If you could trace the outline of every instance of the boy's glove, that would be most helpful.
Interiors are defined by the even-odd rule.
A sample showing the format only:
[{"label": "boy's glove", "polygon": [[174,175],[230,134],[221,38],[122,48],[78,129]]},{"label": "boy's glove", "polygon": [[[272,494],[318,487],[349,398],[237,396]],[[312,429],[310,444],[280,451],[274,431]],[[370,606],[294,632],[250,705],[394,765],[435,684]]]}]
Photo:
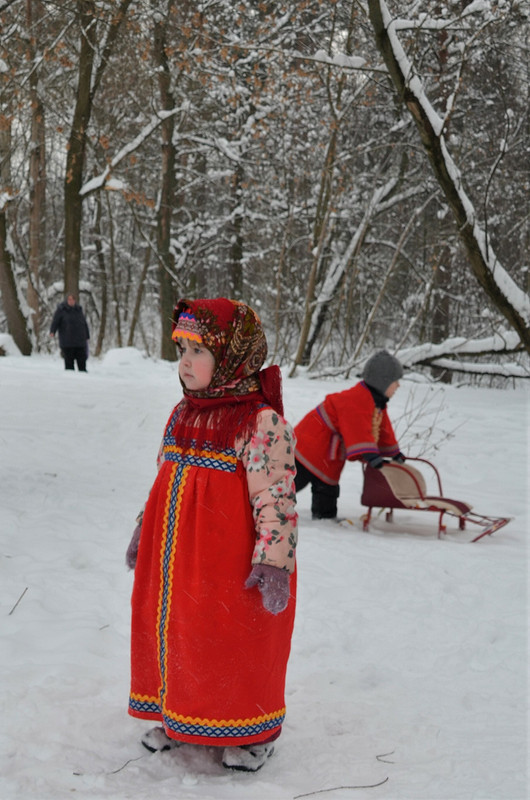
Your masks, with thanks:
[{"label": "boy's glove", "polygon": [[287,606],[289,598],[289,574],[286,570],[270,565],[260,564],[253,566],[252,570],[245,584],[246,588],[258,587],[262,597],[262,602],[265,609],[275,615],[283,611]]},{"label": "boy's glove", "polygon": [[363,457],[367,464],[375,469],[379,469],[385,465],[389,461],[385,461],[382,456],[378,453],[371,453],[363,455]]},{"label": "boy's glove", "polygon": [[406,460],[406,458],[400,451],[397,455],[393,456],[392,460],[398,463],[403,464]]},{"label": "boy's glove", "polygon": [[141,529],[141,524],[138,524],[134,531],[126,553],[126,563],[130,570],[134,570],[136,565]]}]

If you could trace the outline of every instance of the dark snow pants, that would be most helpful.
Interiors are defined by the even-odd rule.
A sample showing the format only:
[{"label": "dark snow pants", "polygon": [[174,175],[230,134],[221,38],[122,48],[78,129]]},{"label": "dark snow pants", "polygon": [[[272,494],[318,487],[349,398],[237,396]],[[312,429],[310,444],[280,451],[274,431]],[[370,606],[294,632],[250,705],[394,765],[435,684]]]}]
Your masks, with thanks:
[{"label": "dark snow pants", "polygon": [[86,362],[87,358],[86,351],[86,347],[63,347],[62,350],[66,370],[74,370],[74,363],[76,362],[79,371],[86,371]]},{"label": "dark snow pants", "polygon": [[309,482],[311,485],[312,496],[311,511],[314,519],[319,519],[336,518],[337,514],[337,501],[340,491],[339,485],[330,485],[319,479],[297,460],[295,460],[297,472],[295,479],[295,487],[297,492],[304,488]]}]

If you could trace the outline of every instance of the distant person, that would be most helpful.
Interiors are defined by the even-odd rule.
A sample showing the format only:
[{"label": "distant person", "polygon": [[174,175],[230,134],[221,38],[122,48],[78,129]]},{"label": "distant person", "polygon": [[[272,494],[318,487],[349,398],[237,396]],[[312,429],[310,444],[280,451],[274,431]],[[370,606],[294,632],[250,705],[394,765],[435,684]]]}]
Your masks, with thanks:
[{"label": "distant person", "polygon": [[388,402],[398,388],[403,369],[399,361],[385,350],[381,350],[366,361],[362,376],[363,380],[351,388],[325,397],[324,401],[311,411],[295,426],[297,475],[295,481],[297,493],[310,483],[312,491],[312,501],[311,510],[313,519],[336,519],[340,476],[346,461],[362,460],[376,469],[381,468],[389,457],[401,463],[406,460],[399,448],[386,408]]},{"label": "distant person", "polygon": [[59,335],[59,343],[66,370],[74,370],[76,362],[78,370],[86,372],[86,363],[88,356],[88,342],[90,338],[89,329],[81,306],[77,304],[75,294],[68,294],[67,298],[58,305],[53,318],[50,329],[50,335],[54,336],[57,331]]}]

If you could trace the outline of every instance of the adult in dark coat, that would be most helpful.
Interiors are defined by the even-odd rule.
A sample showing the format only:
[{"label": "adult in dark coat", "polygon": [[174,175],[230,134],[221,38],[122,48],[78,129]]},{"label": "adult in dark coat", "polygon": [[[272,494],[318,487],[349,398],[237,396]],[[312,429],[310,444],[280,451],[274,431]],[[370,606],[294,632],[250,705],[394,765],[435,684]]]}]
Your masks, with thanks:
[{"label": "adult in dark coat", "polygon": [[58,332],[61,351],[65,364],[65,369],[73,371],[76,362],[79,371],[86,371],[86,363],[88,355],[88,341],[90,337],[88,325],[81,306],[76,303],[76,298],[73,294],[69,294],[66,299],[57,306],[50,328],[50,335],[54,336]]}]

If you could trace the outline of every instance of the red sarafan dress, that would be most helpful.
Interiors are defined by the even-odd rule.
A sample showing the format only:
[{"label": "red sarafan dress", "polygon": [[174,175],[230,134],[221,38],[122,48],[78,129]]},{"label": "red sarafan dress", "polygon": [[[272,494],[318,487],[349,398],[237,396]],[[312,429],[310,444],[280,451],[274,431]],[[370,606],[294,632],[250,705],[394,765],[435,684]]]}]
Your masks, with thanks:
[{"label": "red sarafan dress", "polygon": [[158,474],[150,493],[144,512],[132,597],[131,686],[129,711],[132,716],[161,722],[168,736],[189,743],[228,746],[264,741],[279,732],[285,715],[284,687],[295,613],[295,574],[291,574],[290,600],[286,610],[275,616],[264,609],[258,588],[245,589],[245,582],[253,564],[265,563],[295,572],[296,523],[294,482],[294,442],[292,429],[280,414],[264,404],[258,412],[253,432],[230,447],[211,449],[207,444],[183,449],[172,436],[181,406],[175,408],[165,429]]}]

